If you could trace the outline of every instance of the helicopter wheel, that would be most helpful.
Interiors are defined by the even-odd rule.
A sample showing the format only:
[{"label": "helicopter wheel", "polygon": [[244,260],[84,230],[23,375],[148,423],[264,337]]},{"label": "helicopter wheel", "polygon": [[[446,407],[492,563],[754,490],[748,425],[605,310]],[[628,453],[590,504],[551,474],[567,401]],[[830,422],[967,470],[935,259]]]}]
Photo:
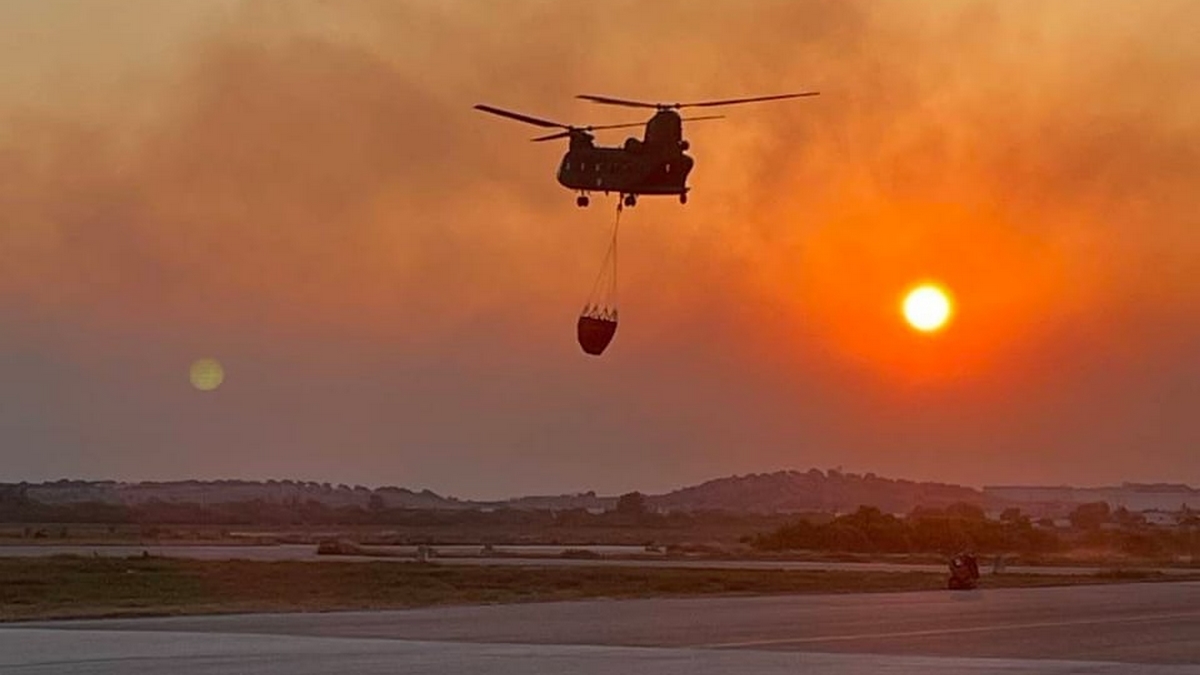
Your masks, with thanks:
[{"label": "helicopter wheel", "polygon": [[589,197],[586,195],[581,195],[577,197],[576,203],[579,208],[587,207],[589,204]]},{"label": "helicopter wheel", "polygon": [[681,205],[686,205],[688,201],[688,197],[687,193],[681,193],[679,196],[679,201]]},{"label": "helicopter wheel", "polygon": [[629,194],[624,197],[624,205],[628,207],[632,207],[636,206],[636,195]]}]

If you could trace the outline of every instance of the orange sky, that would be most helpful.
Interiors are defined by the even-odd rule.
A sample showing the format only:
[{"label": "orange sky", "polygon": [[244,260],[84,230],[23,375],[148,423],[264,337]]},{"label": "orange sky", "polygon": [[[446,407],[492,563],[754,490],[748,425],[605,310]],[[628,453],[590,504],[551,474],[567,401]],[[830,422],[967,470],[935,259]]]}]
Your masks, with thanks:
[{"label": "orange sky", "polygon": [[[421,487],[468,497],[579,490],[661,490],[723,474],[816,466],[967,483],[1200,480],[1199,432],[1191,409],[1200,385],[1194,346],[1200,335],[1200,239],[1195,192],[1200,160],[1194,2],[1027,2],[627,2],[592,10],[551,3],[392,2],[88,1],[50,3],[18,0],[0,13],[0,358],[9,376],[0,387],[6,480],[57,478],[285,477]],[[727,119],[686,127],[697,161],[690,204],[646,197],[622,222],[621,330],[602,360],[584,358],[573,339],[574,320],[604,254],[612,205],[599,198],[585,211],[553,179],[563,145],[528,143],[537,130],[471,110],[479,101],[574,123],[638,121],[643,114],[573,101],[578,92],[672,101],[801,90],[820,89],[819,98],[726,109]],[[898,314],[903,291],[926,278],[947,285],[957,300],[954,322],[938,335],[915,334]],[[222,359],[228,380],[204,396],[187,386],[187,364],[204,355]]]}]

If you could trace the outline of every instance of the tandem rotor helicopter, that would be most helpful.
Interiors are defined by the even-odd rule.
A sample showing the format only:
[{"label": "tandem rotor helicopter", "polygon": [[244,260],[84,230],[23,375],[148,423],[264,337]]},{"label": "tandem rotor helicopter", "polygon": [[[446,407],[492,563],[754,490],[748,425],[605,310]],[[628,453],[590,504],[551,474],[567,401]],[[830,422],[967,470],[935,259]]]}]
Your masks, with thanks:
[{"label": "tandem rotor helicopter", "polygon": [[[569,147],[558,168],[557,179],[562,186],[578,193],[576,202],[579,207],[588,207],[590,192],[616,192],[620,197],[619,206],[634,207],[640,195],[676,195],[681,204],[687,204],[689,189],[687,179],[695,160],[686,153],[690,145],[682,136],[682,122],[720,119],[721,114],[684,118],[677,112],[684,108],[704,108],[814,96],[820,92],[807,92],[685,103],[652,103],[581,94],[577,98],[600,104],[657,110],[647,122],[584,126],[580,127],[542,119],[482,104],[473,107],[478,110],[545,128],[554,128],[562,131],[531,139],[537,142],[568,138]],[[645,131],[642,139],[628,137],[623,146],[605,147],[595,145],[593,131],[638,127],[644,125]]]}]

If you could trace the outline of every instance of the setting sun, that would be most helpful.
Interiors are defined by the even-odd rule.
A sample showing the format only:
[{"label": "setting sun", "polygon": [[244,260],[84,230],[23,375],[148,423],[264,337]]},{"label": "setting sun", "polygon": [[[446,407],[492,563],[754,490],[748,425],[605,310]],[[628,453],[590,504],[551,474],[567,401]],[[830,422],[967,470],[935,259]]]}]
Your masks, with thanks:
[{"label": "setting sun", "polygon": [[903,303],[903,314],[910,325],[914,328],[923,332],[931,332],[942,328],[949,320],[952,308],[951,302],[946,292],[937,286],[930,284],[923,284],[910,291],[905,297]]}]

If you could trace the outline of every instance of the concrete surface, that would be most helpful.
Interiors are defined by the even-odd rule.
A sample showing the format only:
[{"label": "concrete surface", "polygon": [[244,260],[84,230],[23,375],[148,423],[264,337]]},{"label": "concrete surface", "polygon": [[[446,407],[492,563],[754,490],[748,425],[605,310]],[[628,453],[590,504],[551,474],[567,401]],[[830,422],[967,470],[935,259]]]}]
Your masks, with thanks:
[{"label": "concrete surface", "polygon": [[[435,557],[431,562],[459,565],[498,565],[532,567],[586,567],[599,565],[715,569],[879,571],[888,572],[912,571],[946,573],[946,564],[915,564],[870,562],[673,559],[604,557],[580,559],[549,557],[562,550],[584,548],[606,556],[629,553],[629,547],[497,547],[504,551],[533,557],[478,557],[480,546],[448,546],[434,548],[452,557]],[[388,551],[400,557],[317,555],[315,545],[164,545],[160,546],[112,545],[0,545],[0,557],[42,557],[54,555],[121,557],[139,556],[144,551],[154,556],[185,559],[218,560],[359,562],[370,561],[412,561],[416,554],[416,546],[368,547]],[[1036,574],[1085,575],[1103,572],[1107,568],[1092,566],[1033,566],[1008,564],[1004,570],[1008,573]],[[1137,568],[1167,574],[1198,574],[1200,568]],[[985,575],[992,573],[989,561],[983,559],[980,571]]]},{"label": "concrete surface", "polygon": [[1200,674],[1200,583],[1185,582],[981,591],[568,602],[423,609],[406,611],[243,615],[29,623],[0,627],[0,673],[163,673],[194,675],[222,672],[275,674],[334,673],[497,673],[653,673],[657,675],[723,673],[892,673],[1097,673]]}]

